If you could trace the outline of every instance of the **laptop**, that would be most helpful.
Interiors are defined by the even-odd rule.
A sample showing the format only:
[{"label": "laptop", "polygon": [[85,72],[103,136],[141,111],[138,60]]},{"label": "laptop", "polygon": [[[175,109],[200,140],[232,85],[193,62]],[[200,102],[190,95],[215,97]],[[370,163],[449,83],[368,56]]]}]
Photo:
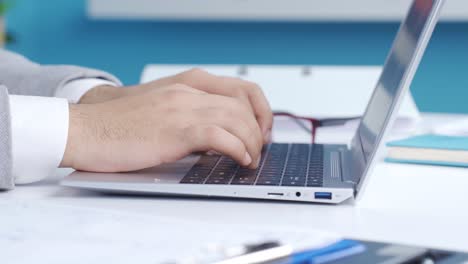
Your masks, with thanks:
[{"label": "laptop", "polygon": [[349,145],[308,144],[285,144],[273,143],[265,146],[262,151],[262,156],[259,168],[255,170],[241,167],[229,157],[220,155],[193,155],[177,162],[135,172],[127,173],[97,173],[76,171],[62,180],[61,185],[96,190],[107,192],[186,196],[219,197],[262,199],[325,203],[340,203],[351,198],[359,199],[365,191],[373,168],[378,161],[384,146],[384,140],[398,112],[399,106],[413,79],[439,17],[444,0],[414,0],[406,17],[402,23],[384,66],[382,73],[352,141]]}]

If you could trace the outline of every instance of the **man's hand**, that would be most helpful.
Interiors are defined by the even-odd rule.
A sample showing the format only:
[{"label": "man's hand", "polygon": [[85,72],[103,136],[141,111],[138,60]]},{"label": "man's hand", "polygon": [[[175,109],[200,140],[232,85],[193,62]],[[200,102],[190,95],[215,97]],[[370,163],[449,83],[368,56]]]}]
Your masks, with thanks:
[{"label": "man's hand", "polygon": [[108,86],[102,86],[94,88],[84,95],[80,102],[85,104],[103,102],[114,99],[131,95],[135,95],[144,93],[172,85],[177,84],[181,84],[192,87],[197,90],[212,94],[226,96],[237,99],[248,107],[255,117],[260,127],[263,137],[264,143],[269,142],[271,135],[271,130],[273,121],[273,117],[271,109],[261,89],[254,83],[235,78],[212,75],[200,69],[193,69],[183,73],[153,81],[148,83],[129,87],[125,89]]},{"label": "man's hand", "polygon": [[[241,81],[232,79],[217,79],[221,81],[219,87],[235,87],[238,94],[231,96],[220,95],[221,93],[208,92],[212,89],[216,89],[217,85],[209,80],[205,83],[195,83],[201,87],[197,89],[183,84],[162,84],[156,89],[152,87],[135,87],[133,95],[127,94],[119,98],[99,103],[71,105],[69,137],[61,167],[70,167],[80,170],[103,172],[116,172],[136,170],[178,160],[194,152],[213,150],[232,157],[241,165],[256,168],[259,162],[261,149],[264,142],[264,134],[259,124],[267,129],[271,127],[271,112],[259,91],[240,93],[241,89],[259,89],[255,86],[251,87]],[[222,93],[229,93],[223,89]]]}]

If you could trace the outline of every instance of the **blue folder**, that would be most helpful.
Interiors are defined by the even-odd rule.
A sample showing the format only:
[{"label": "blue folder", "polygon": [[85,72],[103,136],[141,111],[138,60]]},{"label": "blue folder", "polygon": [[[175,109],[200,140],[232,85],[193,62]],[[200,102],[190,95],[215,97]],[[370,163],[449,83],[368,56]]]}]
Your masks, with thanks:
[{"label": "blue folder", "polygon": [[304,251],[296,253],[291,257],[288,263],[291,264],[318,264],[325,263],[336,260],[341,259],[357,254],[364,252],[366,249],[364,245],[356,241],[350,240],[342,240],[338,242],[323,248],[310,250],[311,251]]}]

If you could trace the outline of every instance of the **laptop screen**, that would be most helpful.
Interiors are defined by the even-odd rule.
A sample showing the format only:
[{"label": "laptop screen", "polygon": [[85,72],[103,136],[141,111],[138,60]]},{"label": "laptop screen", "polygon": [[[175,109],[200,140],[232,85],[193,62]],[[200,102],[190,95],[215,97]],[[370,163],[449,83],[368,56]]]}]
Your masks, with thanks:
[{"label": "laptop screen", "polygon": [[402,24],[393,45],[376,88],[372,96],[362,120],[358,131],[364,156],[365,162],[368,163],[374,150],[378,147],[379,139],[382,135],[388,122],[394,107],[406,85],[411,82],[413,75],[411,68],[417,64],[418,49],[422,53],[425,47],[420,47],[421,40],[428,37],[426,27],[434,17],[434,9],[438,7],[440,0],[415,0],[412,5],[408,15]]}]

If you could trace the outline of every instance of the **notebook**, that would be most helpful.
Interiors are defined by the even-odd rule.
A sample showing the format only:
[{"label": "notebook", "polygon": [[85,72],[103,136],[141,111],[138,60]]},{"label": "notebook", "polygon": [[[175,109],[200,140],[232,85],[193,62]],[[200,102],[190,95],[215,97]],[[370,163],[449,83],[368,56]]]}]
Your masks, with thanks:
[{"label": "notebook", "polygon": [[433,135],[429,134],[427,135],[422,135],[396,141],[392,141],[387,144],[388,150],[386,161],[390,162],[422,164],[432,165],[449,166],[468,167],[468,137],[460,136]]}]

